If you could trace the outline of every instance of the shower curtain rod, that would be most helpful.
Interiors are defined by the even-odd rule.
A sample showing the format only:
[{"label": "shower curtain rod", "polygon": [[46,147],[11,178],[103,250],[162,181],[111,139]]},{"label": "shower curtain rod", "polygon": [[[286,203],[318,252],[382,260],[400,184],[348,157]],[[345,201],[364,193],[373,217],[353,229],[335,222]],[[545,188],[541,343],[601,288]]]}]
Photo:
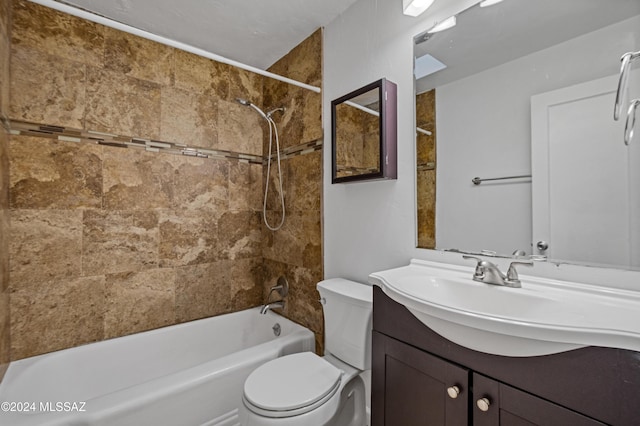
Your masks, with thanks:
[{"label": "shower curtain rod", "polygon": [[78,8],[70,5],[53,0],[29,0],[29,1],[87,20],[119,30],[197,55],[223,63],[270,78],[306,89],[317,93],[321,93],[321,88],[304,83],[285,77],[242,63],[227,58],[187,44],[148,32],[122,23]]}]

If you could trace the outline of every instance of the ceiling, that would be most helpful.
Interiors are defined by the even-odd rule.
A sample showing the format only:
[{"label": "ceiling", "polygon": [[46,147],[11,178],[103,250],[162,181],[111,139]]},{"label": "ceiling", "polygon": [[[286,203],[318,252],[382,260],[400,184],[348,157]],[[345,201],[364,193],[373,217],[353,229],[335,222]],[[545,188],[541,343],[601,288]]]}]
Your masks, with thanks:
[{"label": "ceiling", "polygon": [[357,0],[149,0],[64,0],[63,3],[79,7],[125,24],[177,41],[181,42],[236,61],[265,70],[319,28],[329,24]]}]

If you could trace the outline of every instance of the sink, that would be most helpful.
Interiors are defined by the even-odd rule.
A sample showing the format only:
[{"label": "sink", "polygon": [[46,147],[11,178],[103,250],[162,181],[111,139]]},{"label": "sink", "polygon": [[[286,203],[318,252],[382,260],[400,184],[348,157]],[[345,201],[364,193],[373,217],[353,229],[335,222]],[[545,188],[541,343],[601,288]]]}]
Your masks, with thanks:
[{"label": "sink", "polygon": [[510,288],[472,281],[473,268],[413,259],[408,266],[374,273],[369,276],[369,282],[378,286],[392,299],[402,304],[418,319],[440,335],[460,345],[482,352],[506,356],[535,356],[552,354],[589,346],[600,346],[640,351],[640,292],[521,275],[522,288]]}]

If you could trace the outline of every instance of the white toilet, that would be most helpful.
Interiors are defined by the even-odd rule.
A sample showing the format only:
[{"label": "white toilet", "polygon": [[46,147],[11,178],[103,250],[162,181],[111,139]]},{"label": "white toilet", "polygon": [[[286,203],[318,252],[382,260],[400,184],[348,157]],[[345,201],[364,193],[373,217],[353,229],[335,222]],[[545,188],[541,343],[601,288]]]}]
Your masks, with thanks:
[{"label": "white toilet", "polygon": [[243,407],[240,414],[241,424],[245,426],[287,426],[291,425],[318,426],[365,426],[368,422],[366,411],[366,394],[364,382],[360,373],[371,368],[372,287],[343,279],[328,279],[317,284],[323,306],[325,329],[325,357],[320,357],[311,352],[296,353],[275,359],[264,364],[251,373],[244,384]]}]

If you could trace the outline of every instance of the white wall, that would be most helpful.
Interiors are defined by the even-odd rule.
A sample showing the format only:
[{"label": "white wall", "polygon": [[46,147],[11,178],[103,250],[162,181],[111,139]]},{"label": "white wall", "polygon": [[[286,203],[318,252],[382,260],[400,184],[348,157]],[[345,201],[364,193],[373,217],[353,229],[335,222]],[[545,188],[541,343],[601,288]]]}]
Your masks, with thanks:
[{"label": "white wall", "polygon": [[[413,37],[439,21],[474,4],[478,0],[436,0],[429,12],[418,18],[405,17],[402,13],[401,0],[360,0],[324,29],[323,118],[325,131],[324,170],[324,271],[327,278],[339,276],[365,282],[370,272],[406,265],[411,258],[438,259],[442,257],[442,253],[416,248],[415,185],[414,100],[413,85]],[[332,100],[384,76],[398,85],[398,179],[394,181],[383,181],[331,185],[331,123],[330,104]],[[460,175],[467,181],[477,174],[486,176],[529,171],[529,127],[526,132],[509,130],[502,133],[503,145],[495,155],[504,159],[485,170],[469,167]],[[530,197],[529,184],[514,187],[517,194],[507,194],[507,199],[513,199],[519,207],[508,213],[519,219],[507,223],[495,221],[503,233],[515,235],[515,242],[506,241],[504,250],[519,247],[530,240]],[[533,73],[538,83],[531,93],[536,93],[557,88],[545,81],[551,71],[560,76],[555,85],[574,70],[538,69]],[[507,113],[509,119],[528,120],[528,97],[523,107]],[[590,47],[590,56],[611,55],[612,45],[597,44]],[[592,63],[587,56],[581,56],[577,67],[589,72]],[[515,80],[509,75],[515,87],[524,79],[532,78],[532,70],[528,74],[520,75]],[[462,163],[477,154],[475,150],[456,151],[463,154]],[[447,256],[447,262],[462,262],[459,255]],[[439,147],[438,170],[442,169],[442,148]],[[438,194],[448,193],[446,186],[438,186]],[[446,183],[448,179],[438,176],[438,185]],[[496,197],[504,201],[504,191]],[[441,224],[437,223],[438,232],[442,231]],[[478,248],[495,248],[485,247],[478,242]],[[461,224],[460,219],[451,226]],[[439,111],[439,118],[445,114]]]},{"label": "white wall", "polygon": [[[451,15],[467,8],[479,0],[436,0],[431,9],[418,19],[402,15],[402,0],[360,0],[325,28],[324,37],[323,123],[325,128],[324,171],[324,271],[326,279],[339,276],[365,282],[369,273],[407,264],[411,257],[421,257],[423,250],[416,249],[415,220],[415,159],[413,65],[413,36]],[[398,180],[331,185],[331,122],[330,105],[332,100],[383,77],[398,85]]]},{"label": "white wall", "polygon": [[460,80],[440,87],[436,90],[437,130],[438,137],[437,166],[436,243],[439,248],[454,248],[479,251],[487,248],[507,255],[520,248],[531,254],[532,227],[531,180],[526,180],[485,183],[475,187],[470,180],[476,176],[486,178],[530,174],[531,166],[531,151],[530,100],[533,95],[615,74],[620,66],[617,60],[624,52],[635,50],[634,30],[640,26],[640,16],[629,19]]}]

